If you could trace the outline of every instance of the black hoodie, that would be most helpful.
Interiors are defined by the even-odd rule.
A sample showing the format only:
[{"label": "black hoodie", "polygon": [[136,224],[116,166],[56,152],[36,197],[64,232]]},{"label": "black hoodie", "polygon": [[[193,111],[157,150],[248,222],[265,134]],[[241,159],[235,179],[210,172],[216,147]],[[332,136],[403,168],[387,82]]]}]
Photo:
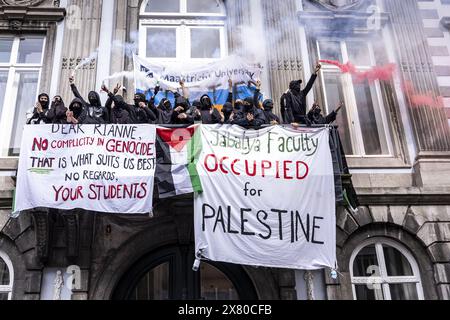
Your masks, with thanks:
[{"label": "black hoodie", "polygon": [[225,124],[229,124],[231,122],[230,119],[230,118],[233,113],[233,108],[232,103],[228,102],[227,102],[223,105],[222,112],[224,116],[224,122]]},{"label": "black hoodie", "polygon": [[[156,115],[154,113],[148,106],[148,101],[146,101],[146,98],[144,94],[136,94],[135,97],[139,95],[139,100],[135,100],[135,104],[132,108],[133,112],[133,117],[135,121],[136,124],[154,124],[157,119]],[[139,105],[140,101],[145,103],[145,107],[140,107]]]},{"label": "black hoodie", "polygon": [[[88,115],[86,109],[85,105],[84,105],[82,100],[78,98],[74,98],[76,99],[73,99],[69,106],[69,110],[73,112],[74,117],[78,122],[80,124],[93,124],[93,122]],[[75,102],[79,104],[79,107],[75,108],[74,106]]]},{"label": "black hoodie", "polygon": [[30,112],[28,112],[29,115],[27,120],[27,124],[46,124],[51,123],[51,120],[49,116],[49,106],[50,100],[49,96],[45,93],[41,93],[38,97],[38,101],[40,104],[40,98],[43,97],[47,97],[47,103],[43,105],[41,104],[43,111],[44,112],[39,113],[36,107]]},{"label": "black hoodie", "polygon": [[47,116],[50,121],[50,123],[55,124],[65,124],[67,123],[66,114],[68,110],[64,103],[62,100],[58,102],[52,102],[51,106],[47,114]]},{"label": "black hoodie", "polygon": [[[190,104],[189,104],[188,100],[181,96],[177,95],[176,100],[175,107],[172,113],[171,122],[173,124],[187,125],[191,125],[194,124],[194,120],[193,116],[187,113],[190,108]],[[178,116],[184,113],[187,117],[184,119],[180,119]],[[175,110],[181,107],[183,111],[177,111]]]},{"label": "black hoodie", "polygon": [[71,88],[74,95],[81,100],[86,108],[86,111],[94,124],[101,124],[108,123],[110,118],[107,108],[102,107],[100,97],[98,93],[94,91],[89,92],[88,97],[89,103],[85,101],[74,84],[71,84]]},{"label": "black hoodie", "polygon": [[[254,98],[247,98],[244,100],[246,105],[243,107],[241,112],[237,113],[235,119],[231,123],[237,125],[244,127],[259,127],[265,124],[266,120],[263,111],[254,105]],[[254,119],[250,122],[247,118],[248,114],[252,114]]]},{"label": "black hoodie", "polygon": [[263,102],[264,113],[266,120],[266,124],[270,124],[274,121],[275,121],[279,124],[280,124],[280,120],[278,116],[273,113],[273,101],[270,99],[268,99]]},{"label": "black hoodie", "polygon": [[280,103],[283,120],[284,122],[289,124],[292,123],[308,124],[308,120],[306,117],[306,97],[312,88],[317,78],[317,74],[313,74],[305,88],[301,91],[301,80],[291,81],[288,92],[282,95]]},{"label": "black hoodie", "polygon": [[201,114],[201,120],[203,124],[217,124],[222,122],[222,118],[219,111],[215,108],[214,109],[212,103],[207,93],[200,98],[201,108],[200,112]]},{"label": "black hoodie", "polygon": [[157,119],[156,123],[159,124],[171,124],[172,114],[173,112],[171,104],[169,100],[165,98],[163,98],[160,102],[157,108],[153,104],[149,104],[149,106],[151,110],[156,115]]},{"label": "black hoodie", "polygon": [[[128,110],[128,106],[121,95],[115,95],[112,93],[107,94],[109,97],[105,105],[105,107],[108,111],[110,117],[108,122],[114,124],[133,124],[133,120]],[[112,108],[113,101],[115,106]]]},{"label": "black hoodie", "polygon": [[307,116],[312,125],[313,124],[321,125],[330,124],[336,120],[337,115],[336,111],[331,112],[330,114],[324,117],[320,108],[314,110],[310,110]]}]

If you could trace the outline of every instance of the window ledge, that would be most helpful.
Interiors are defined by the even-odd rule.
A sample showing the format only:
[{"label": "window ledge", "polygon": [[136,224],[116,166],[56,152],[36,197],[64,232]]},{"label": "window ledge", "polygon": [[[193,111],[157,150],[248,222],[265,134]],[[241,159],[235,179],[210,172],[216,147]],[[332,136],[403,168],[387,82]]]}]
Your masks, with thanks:
[{"label": "window ledge", "polygon": [[3,158],[0,158],[0,171],[11,171],[17,170],[18,166],[19,158],[17,157],[7,157]]},{"label": "window ledge", "polygon": [[390,157],[357,157],[347,156],[347,162],[350,169],[407,169],[411,169],[412,165],[404,162],[404,160],[400,158]]}]

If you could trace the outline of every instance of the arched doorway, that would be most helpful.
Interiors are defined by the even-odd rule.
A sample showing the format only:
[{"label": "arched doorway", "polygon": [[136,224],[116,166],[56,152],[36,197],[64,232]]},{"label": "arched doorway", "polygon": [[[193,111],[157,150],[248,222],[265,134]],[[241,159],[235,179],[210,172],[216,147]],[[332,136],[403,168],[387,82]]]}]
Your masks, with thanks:
[{"label": "arched doorway", "polygon": [[202,261],[201,266],[198,272],[191,271],[194,261],[194,246],[173,246],[160,249],[145,256],[135,263],[124,275],[114,290],[112,300],[241,300],[254,300],[258,298],[254,287],[248,275],[241,266],[228,264]]}]

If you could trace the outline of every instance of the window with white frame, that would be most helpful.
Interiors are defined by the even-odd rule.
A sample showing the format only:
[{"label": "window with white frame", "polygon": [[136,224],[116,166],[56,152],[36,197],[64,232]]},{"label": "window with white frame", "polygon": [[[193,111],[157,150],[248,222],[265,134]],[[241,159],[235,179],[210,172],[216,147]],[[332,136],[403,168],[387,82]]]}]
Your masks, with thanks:
[{"label": "window with white frame", "polygon": [[408,250],[398,243],[389,239],[375,238],[362,243],[356,248],[352,255],[350,262],[350,269],[354,300],[423,300],[424,298],[419,269],[415,260]]},{"label": "window with white frame", "polygon": [[12,264],[10,260],[7,255],[0,251],[0,301],[11,300],[12,296],[13,282],[14,277]]},{"label": "window with white frame", "polygon": [[[389,156],[393,155],[391,135],[381,93],[380,81],[370,83],[366,81],[359,81],[349,74],[343,74],[338,67],[328,64],[323,64],[322,73],[322,86],[324,90],[324,99],[327,110],[331,112],[342,101],[346,104],[337,119],[342,142],[346,154],[352,156]],[[360,71],[367,71],[376,65],[376,61],[374,51],[370,42],[356,39],[339,41],[334,39],[330,40],[325,38],[317,40],[316,44],[320,59],[335,60],[345,63],[349,61]]]},{"label": "window with white frame", "polygon": [[0,36],[0,125],[2,138],[0,141],[0,156],[18,156],[20,149],[23,128],[26,122],[26,113],[34,107],[38,93],[39,83],[43,60],[43,56],[45,41],[45,37],[33,35],[17,37],[9,36]]},{"label": "window with white frame", "polygon": [[167,0],[163,1],[153,0],[143,1],[140,14],[140,42],[139,55],[148,59],[163,62],[178,62],[201,63],[208,62],[223,58],[227,55],[227,50],[225,28],[225,8],[222,1],[216,0]]}]

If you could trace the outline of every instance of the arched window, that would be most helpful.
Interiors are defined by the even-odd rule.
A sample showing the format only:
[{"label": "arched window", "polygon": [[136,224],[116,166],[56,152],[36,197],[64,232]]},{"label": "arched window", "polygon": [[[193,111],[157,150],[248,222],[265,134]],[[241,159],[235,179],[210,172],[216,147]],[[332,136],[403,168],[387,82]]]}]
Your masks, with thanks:
[{"label": "arched window", "polygon": [[364,242],[355,249],[350,260],[350,269],[354,300],[423,300],[424,298],[419,269],[415,260],[408,250],[396,242],[388,239],[379,238],[375,238]]},{"label": "arched window", "polygon": [[139,43],[140,41],[139,56],[163,62],[208,62],[223,58],[227,55],[227,46],[225,30],[226,13],[222,0],[166,0],[162,1],[152,0],[145,0],[142,5],[140,12]]},{"label": "arched window", "polygon": [[242,267],[237,265],[202,261],[198,272],[194,272],[192,268],[194,261],[194,245],[187,247],[171,246],[149,253],[136,262],[123,276],[116,287],[112,299],[117,300],[198,300],[256,300],[257,296],[253,283]]},{"label": "arched window", "polygon": [[12,263],[6,254],[0,251],[0,301],[5,300],[11,300],[12,296],[13,281],[14,277]]},{"label": "arched window", "polygon": [[[167,300],[172,297],[170,285],[170,262],[165,262],[152,269],[142,277],[130,295],[130,299],[135,300]],[[200,270],[200,295],[199,299],[204,300],[238,300],[239,296],[234,285],[228,277],[221,271],[215,267],[206,263],[202,263]]]}]

